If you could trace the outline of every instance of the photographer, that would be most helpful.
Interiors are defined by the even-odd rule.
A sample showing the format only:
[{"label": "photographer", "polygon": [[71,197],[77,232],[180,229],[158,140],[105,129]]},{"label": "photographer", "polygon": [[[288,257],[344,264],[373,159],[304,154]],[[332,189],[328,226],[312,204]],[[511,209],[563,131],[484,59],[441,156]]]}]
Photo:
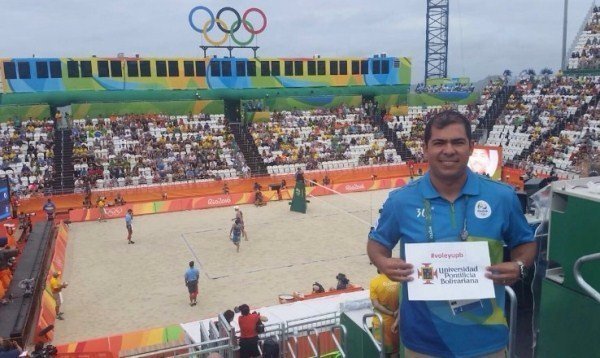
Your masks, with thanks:
[{"label": "photographer", "polygon": [[337,277],[336,275],[337,283],[336,290],[342,290],[347,289],[350,281],[349,280],[346,276],[346,275],[342,273],[338,273]]},{"label": "photographer", "polygon": [[27,213],[21,212],[18,217],[19,219],[19,229],[23,230],[23,234],[26,234],[27,232],[31,232],[32,228],[32,222],[31,217],[36,215],[35,212],[31,213]]},{"label": "photographer", "polygon": [[126,202],[122,196],[121,193],[117,193],[117,194],[114,200],[114,206],[121,206],[126,204]]},{"label": "photographer", "polygon": [[57,355],[57,351],[56,347],[50,344],[46,345],[45,344],[40,342],[36,344],[34,350],[31,354],[31,358],[45,358],[54,357]]},{"label": "photographer", "polygon": [[0,348],[0,358],[16,358],[20,356],[22,351],[22,349],[15,340],[11,340],[6,339],[2,341],[2,344]]},{"label": "photographer", "polygon": [[264,322],[268,321],[268,317],[262,316],[256,312],[251,313],[248,304],[243,304],[239,306],[241,314],[238,319],[238,323],[240,328],[240,338],[239,342],[240,346],[240,358],[260,357],[260,353],[258,347],[258,337],[259,333],[257,329],[258,322]]}]

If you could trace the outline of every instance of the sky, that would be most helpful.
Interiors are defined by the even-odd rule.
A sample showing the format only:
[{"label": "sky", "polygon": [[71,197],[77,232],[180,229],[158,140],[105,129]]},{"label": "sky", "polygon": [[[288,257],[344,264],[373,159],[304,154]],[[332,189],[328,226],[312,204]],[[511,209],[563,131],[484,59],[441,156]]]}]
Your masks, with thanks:
[{"label": "sky", "polygon": [[[412,58],[412,83],[422,82],[424,74],[426,15],[426,0],[302,0],[208,1],[186,0],[51,0],[0,0],[1,17],[0,26],[0,57],[88,57],[92,55],[112,57],[120,53],[130,56],[137,54],[143,57],[201,57],[202,53],[198,46],[206,41],[189,26],[188,15],[193,7],[200,5],[210,8],[216,14],[223,6],[230,6],[242,13],[250,7],[258,7],[266,13],[268,24],[264,32],[257,36],[256,45],[260,46],[258,57],[311,57],[317,53],[323,57],[368,56],[383,52],[390,56],[403,56]],[[509,69],[517,75],[522,69],[533,68],[538,72],[545,66],[556,71],[560,66],[562,40],[563,0],[450,0],[448,77],[468,76],[474,82]],[[567,48],[569,48],[593,0],[569,0]],[[256,13],[247,18],[259,28],[262,20]],[[231,12],[225,12],[222,19],[230,25],[235,20]],[[234,52],[238,57],[251,56],[251,50]],[[203,12],[198,12],[195,18],[200,23],[206,22]],[[246,41],[248,34],[241,29],[237,38]],[[214,30],[210,34],[215,38],[222,36]],[[214,50],[208,54],[225,55]]]}]

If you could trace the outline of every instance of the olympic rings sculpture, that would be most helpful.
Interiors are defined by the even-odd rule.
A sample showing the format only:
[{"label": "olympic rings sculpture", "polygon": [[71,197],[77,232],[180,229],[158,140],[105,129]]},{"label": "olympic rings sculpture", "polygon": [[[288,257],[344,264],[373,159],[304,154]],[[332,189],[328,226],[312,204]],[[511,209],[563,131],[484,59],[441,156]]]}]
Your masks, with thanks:
[{"label": "olympic rings sculpture", "polygon": [[[263,11],[255,7],[247,9],[242,15],[235,9],[231,7],[224,7],[219,10],[215,16],[211,10],[204,6],[195,6],[190,12],[188,18],[189,23],[193,30],[202,34],[205,40],[213,46],[219,46],[226,42],[229,36],[234,43],[240,46],[245,46],[251,43],[255,36],[261,33],[266,29],[267,23],[267,17]],[[197,26],[193,20],[194,14],[198,11],[204,11],[211,17],[201,26]],[[262,17],[263,23],[261,27],[256,30],[252,23],[247,18],[251,12],[256,12]],[[229,27],[220,17],[226,11],[232,12],[237,19]],[[215,23],[224,36],[217,40],[213,39],[208,36],[208,32],[214,28]],[[250,38],[245,41],[237,39],[234,34],[238,32],[242,27],[250,34]]]}]

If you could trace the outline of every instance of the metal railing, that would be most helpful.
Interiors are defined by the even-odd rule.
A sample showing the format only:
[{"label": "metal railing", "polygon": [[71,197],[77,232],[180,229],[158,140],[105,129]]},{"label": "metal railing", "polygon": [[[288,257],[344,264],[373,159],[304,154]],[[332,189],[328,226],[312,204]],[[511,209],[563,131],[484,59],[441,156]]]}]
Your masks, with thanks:
[{"label": "metal railing", "polygon": [[[298,339],[296,335],[292,335],[287,341],[286,346],[287,350],[286,353],[287,353],[293,358],[297,358],[298,352]],[[292,340],[294,345],[292,347],[292,343],[290,342],[290,338]]]},{"label": "metal railing", "polygon": [[[386,357],[386,353],[384,347],[384,336],[383,332],[384,328],[384,323],[381,315],[376,312],[372,312],[374,313],[369,313],[364,315],[362,319],[362,325],[364,330],[373,343],[379,354],[379,357],[384,358]],[[381,343],[376,339],[371,331],[369,325],[368,327],[367,320],[372,317],[376,317],[380,323],[380,328],[382,333],[381,336]]]},{"label": "metal railing", "polygon": [[[282,324],[282,331],[280,343],[283,355],[288,354],[293,358],[296,358],[298,354],[298,336],[303,335],[307,336],[309,345],[315,354],[321,354],[320,349],[317,329],[329,329],[339,326],[339,318],[340,313],[336,311],[287,321]],[[317,332],[317,340],[316,345],[311,339],[311,335]],[[334,338],[334,343],[337,347],[342,346],[337,342]]]},{"label": "metal railing", "polygon": [[509,286],[505,286],[505,290],[509,298],[510,302],[509,330],[508,357],[514,357],[516,352],[515,348],[516,344],[517,314],[517,298],[515,293],[513,289]]},{"label": "metal railing", "polygon": [[[312,329],[306,337],[310,348],[314,355],[318,358],[320,357],[320,352],[319,335],[318,331],[316,329]],[[316,337],[316,345],[313,341],[313,333]]]},{"label": "metal railing", "polygon": [[[340,324],[341,325],[336,325],[331,327],[330,330],[332,339],[342,358],[346,358],[346,347],[347,335],[347,331],[345,326]],[[340,344],[335,333],[336,329],[340,329],[341,340],[341,344]]]},{"label": "metal railing", "polygon": [[587,262],[598,260],[600,259],[600,252],[582,256],[575,261],[573,268],[573,272],[575,279],[577,283],[588,295],[599,303],[600,303],[600,293],[584,280],[581,274],[580,269],[583,264]]}]

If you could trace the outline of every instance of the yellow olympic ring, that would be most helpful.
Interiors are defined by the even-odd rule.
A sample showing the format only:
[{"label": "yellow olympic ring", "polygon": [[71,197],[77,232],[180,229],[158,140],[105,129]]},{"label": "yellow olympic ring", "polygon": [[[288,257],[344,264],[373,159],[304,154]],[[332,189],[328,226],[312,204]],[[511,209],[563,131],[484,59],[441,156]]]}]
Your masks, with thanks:
[{"label": "yellow olympic ring", "polygon": [[[203,27],[203,36],[207,42],[214,46],[219,46],[226,42],[228,38],[228,34],[229,33],[225,32],[223,38],[218,41],[214,41],[208,37],[208,33],[207,29],[212,22],[209,18],[205,23]],[[228,31],[228,29],[227,24],[222,20],[217,18],[216,17],[215,21]]]}]

